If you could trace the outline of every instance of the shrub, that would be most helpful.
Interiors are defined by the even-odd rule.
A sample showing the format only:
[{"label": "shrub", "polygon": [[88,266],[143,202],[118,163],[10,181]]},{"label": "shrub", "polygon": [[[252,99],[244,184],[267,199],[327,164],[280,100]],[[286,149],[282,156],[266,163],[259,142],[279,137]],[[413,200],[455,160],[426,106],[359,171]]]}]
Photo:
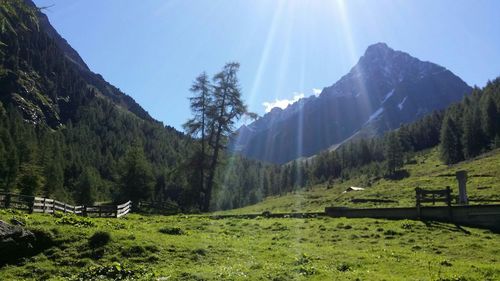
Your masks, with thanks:
[{"label": "shrub", "polygon": [[401,228],[404,229],[409,230],[413,228],[413,223],[410,221],[406,220],[401,223]]},{"label": "shrub", "polygon": [[62,216],[56,220],[56,224],[71,225],[77,227],[91,227],[95,226],[95,223],[89,218],[85,217],[81,217],[74,215],[64,215]]},{"label": "shrub", "polygon": [[310,265],[303,265],[299,267],[298,270],[297,270],[300,275],[304,275],[307,276],[315,274],[317,271],[315,267]]},{"label": "shrub", "polygon": [[132,280],[139,279],[150,280],[154,280],[155,273],[142,268],[129,268],[117,262],[112,263],[112,264],[104,266],[92,266],[85,271],[79,274],[77,280],[104,280],[108,279],[115,280]]},{"label": "shrub", "polygon": [[121,251],[121,252],[124,257],[139,257],[146,256],[147,249],[144,247],[139,245],[135,245]]},{"label": "shrub", "polygon": [[177,227],[164,227],[159,230],[160,233],[171,235],[182,235],[186,233],[181,229]]},{"label": "shrub", "polygon": [[294,264],[297,265],[302,265],[307,264],[311,262],[311,258],[307,255],[304,253],[302,253],[297,259],[296,257]]},{"label": "shrub", "polygon": [[346,272],[351,270],[351,265],[347,264],[349,263],[342,262],[340,263],[336,266],[336,269],[341,272]]}]

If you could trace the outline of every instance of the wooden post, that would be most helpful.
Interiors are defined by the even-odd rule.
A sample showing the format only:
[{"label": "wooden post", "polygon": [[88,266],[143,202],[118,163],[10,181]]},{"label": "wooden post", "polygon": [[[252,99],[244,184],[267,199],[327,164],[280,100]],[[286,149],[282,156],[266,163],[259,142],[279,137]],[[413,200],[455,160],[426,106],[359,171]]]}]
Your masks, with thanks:
[{"label": "wooden post", "polygon": [[448,207],[449,213],[449,218],[451,222],[453,220],[453,216],[451,202],[452,201],[451,194],[451,190],[450,186],[447,186],[446,189],[446,202]]},{"label": "wooden post", "polygon": [[4,200],[5,208],[9,208],[10,206],[11,198],[11,194],[7,193],[8,194],[5,194]]},{"label": "wooden post", "polygon": [[447,186],[446,189],[446,202],[448,207],[451,207],[452,198],[451,197],[451,190],[450,186]]},{"label": "wooden post", "polygon": [[35,205],[34,207],[35,201],[35,197],[29,197],[31,198],[30,207],[29,213],[33,213],[34,211]]},{"label": "wooden post", "polygon": [[118,206],[119,205],[115,205],[115,217],[118,218],[119,216],[118,209],[119,211]]},{"label": "wooden post", "polygon": [[467,171],[462,170],[456,172],[456,177],[458,181],[459,195],[459,204],[466,205],[468,205],[468,200],[466,188],[467,176]]},{"label": "wooden post", "polygon": [[421,189],[417,187],[415,190],[416,192],[416,204],[417,214],[417,218],[420,219],[421,217],[421,203],[420,201]]}]

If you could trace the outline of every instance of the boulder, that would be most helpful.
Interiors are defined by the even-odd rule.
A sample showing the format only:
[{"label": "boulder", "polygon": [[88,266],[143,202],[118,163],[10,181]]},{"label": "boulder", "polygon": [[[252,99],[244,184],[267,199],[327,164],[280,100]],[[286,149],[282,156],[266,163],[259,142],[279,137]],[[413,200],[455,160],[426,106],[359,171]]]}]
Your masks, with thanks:
[{"label": "boulder", "polygon": [[34,252],[34,246],[36,239],[35,235],[31,232],[18,225],[12,225],[0,220],[0,253],[2,253],[0,256],[0,265],[7,263],[12,262],[22,257],[30,255]]}]

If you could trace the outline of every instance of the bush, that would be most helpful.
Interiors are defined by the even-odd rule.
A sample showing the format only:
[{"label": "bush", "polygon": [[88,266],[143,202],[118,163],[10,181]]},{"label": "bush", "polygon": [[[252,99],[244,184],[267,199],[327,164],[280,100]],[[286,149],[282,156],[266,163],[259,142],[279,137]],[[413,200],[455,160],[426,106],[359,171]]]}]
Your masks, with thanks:
[{"label": "bush", "polygon": [[110,265],[102,266],[93,266],[89,268],[85,271],[79,274],[77,280],[104,280],[108,279],[115,280],[133,280],[137,279],[150,280],[154,280],[155,274],[142,268],[133,268],[131,269],[117,262],[115,262]]},{"label": "bush", "polygon": [[302,254],[297,258],[295,260],[294,264],[297,265],[302,265],[307,264],[311,262],[311,258],[307,255],[303,253],[304,254]]},{"label": "bush", "polygon": [[111,240],[111,236],[108,232],[102,231],[97,231],[90,237],[88,243],[90,247],[94,249],[100,247],[107,245]]},{"label": "bush", "polygon": [[92,219],[85,217],[80,217],[75,215],[71,215],[67,214],[69,215],[64,215],[59,218],[56,220],[56,224],[73,225],[71,226],[80,227],[91,227],[95,226],[95,223],[90,220]]},{"label": "bush", "polygon": [[148,251],[145,247],[139,245],[135,245],[121,251],[121,252],[124,257],[144,257]]},{"label": "bush", "polygon": [[186,233],[181,229],[177,227],[164,227],[166,228],[162,228],[158,231],[161,233],[171,235],[182,235]]},{"label": "bush", "polygon": [[401,228],[404,229],[409,230],[413,228],[413,223],[411,221],[407,220],[403,221],[401,224]]},{"label": "bush", "polygon": [[341,272],[346,272],[351,270],[351,266],[347,263],[343,262],[339,264],[336,267],[337,270]]}]

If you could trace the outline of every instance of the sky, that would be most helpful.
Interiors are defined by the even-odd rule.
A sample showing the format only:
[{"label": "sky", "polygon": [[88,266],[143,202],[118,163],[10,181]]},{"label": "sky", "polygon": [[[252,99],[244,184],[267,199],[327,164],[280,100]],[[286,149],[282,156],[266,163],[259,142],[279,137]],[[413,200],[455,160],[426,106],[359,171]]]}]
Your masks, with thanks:
[{"label": "sky", "polygon": [[239,75],[243,96],[249,110],[262,116],[274,106],[285,107],[291,102],[320,92],[322,88],[333,84],[351,69],[369,45],[383,41],[394,49],[404,51],[422,60],[436,63],[449,69],[470,85],[484,86],[488,80],[500,76],[500,23],[500,1],[489,0],[413,0],[186,0],[33,0],[40,7],[50,7],[44,10],[53,26],[80,55],[92,70],[133,98],[156,119],[182,131],[182,124],[191,116],[188,99],[191,95],[189,89],[195,77],[204,71],[212,75],[221,70],[225,63],[235,61],[241,64]]}]

